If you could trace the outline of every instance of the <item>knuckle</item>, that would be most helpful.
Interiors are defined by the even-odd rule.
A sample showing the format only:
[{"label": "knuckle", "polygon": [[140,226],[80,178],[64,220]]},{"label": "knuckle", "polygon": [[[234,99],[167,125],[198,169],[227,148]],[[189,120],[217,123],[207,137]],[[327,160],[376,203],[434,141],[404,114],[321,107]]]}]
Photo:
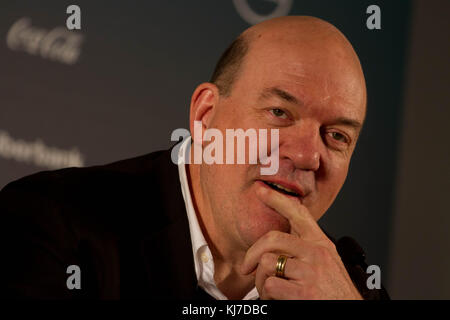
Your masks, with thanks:
[{"label": "knuckle", "polygon": [[330,240],[327,240],[326,244],[325,242],[325,247],[334,252],[335,251],[337,251],[336,245]]},{"label": "knuckle", "polygon": [[267,241],[271,242],[273,243],[278,242],[282,235],[281,236],[281,232],[274,230],[270,230],[272,231],[267,232],[265,236]]},{"label": "knuckle", "polygon": [[323,260],[327,260],[330,256],[330,250],[329,252],[328,248],[322,246],[318,246],[316,249],[316,254],[319,259]]},{"label": "knuckle", "polygon": [[268,277],[265,282],[263,288],[264,291],[267,296],[272,296],[273,293],[275,288],[276,288],[276,278],[274,277]]},{"label": "knuckle", "polygon": [[269,253],[265,252],[267,253],[262,254],[260,262],[262,266],[263,266],[266,270],[268,266],[272,264],[273,258],[273,254]]}]

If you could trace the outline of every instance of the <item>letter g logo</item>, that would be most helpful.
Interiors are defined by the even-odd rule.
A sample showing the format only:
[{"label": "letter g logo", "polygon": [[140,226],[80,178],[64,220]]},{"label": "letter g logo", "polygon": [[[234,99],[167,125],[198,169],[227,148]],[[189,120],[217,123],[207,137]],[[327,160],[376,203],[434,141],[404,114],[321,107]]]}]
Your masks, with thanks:
[{"label": "letter g logo", "polygon": [[263,15],[256,12],[251,8],[247,0],[232,0],[238,12],[242,18],[250,24],[256,24],[268,19],[287,15],[292,8],[293,0],[264,0],[270,2],[271,2],[276,4],[276,8],[268,15]]}]

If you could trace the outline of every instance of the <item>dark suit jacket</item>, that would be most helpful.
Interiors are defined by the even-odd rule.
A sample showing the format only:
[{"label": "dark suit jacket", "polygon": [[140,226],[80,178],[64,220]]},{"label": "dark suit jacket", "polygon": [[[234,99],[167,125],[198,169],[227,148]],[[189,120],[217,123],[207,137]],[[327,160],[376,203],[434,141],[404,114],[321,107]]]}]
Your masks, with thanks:
[{"label": "dark suit jacket", "polygon": [[[197,287],[188,222],[180,186],[177,166],[170,161],[170,149],[106,165],[83,168],[71,168],[41,172],[18,180],[7,185],[0,193],[0,247],[2,275],[0,290],[2,297],[11,298],[92,298],[96,299],[137,298],[168,299],[203,299],[212,298]],[[338,250],[353,280],[365,298],[373,299],[388,298],[385,290],[368,290],[366,286],[367,275],[363,252],[353,240],[346,238],[336,242]],[[81,270],[81,289],[68,290],[66,281],[69,276],[66,272],[69,265],[78,265]]]}]

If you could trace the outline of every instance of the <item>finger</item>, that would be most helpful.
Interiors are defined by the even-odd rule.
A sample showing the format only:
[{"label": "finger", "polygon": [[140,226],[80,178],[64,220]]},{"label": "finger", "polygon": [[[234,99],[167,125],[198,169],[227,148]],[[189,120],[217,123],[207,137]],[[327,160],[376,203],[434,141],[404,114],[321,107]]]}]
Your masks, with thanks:
[{"label": "finger", "polygon": [[[293,281],[301,283],[311,282],[316,278],[312,268],[306,263],[298,259],[294,258],[288,258],[285,264],[284,271],[284,278]],[[265,253],[262,257],[257,269],[255,279],[255,285],[260,293],[267,278],[276,275],[276,268],[279,256],[279,254],[271,253]]]},{"label": "finger", "polygon": [[307,209],[298,199],[292,198],[285,196],[278,192],[269,188],[262,187],[257,189],[257,194],[261,201],[265,203],[269,207],[273,209],[286,218],[290,222],[291,228],[291,233],[296,234],[305,240],[314,241],[322,240],[327,238]]},{"label": "finger", "polygon": [[303,240],[297,236],[278,231],[270,231],[257,240],[247,251],[241,266],[241,272],[244,274],[249,274],[255,269],[260,261],[263,254],[270,252],[279,254],[283,253],[289,256],[298,258],[307,262],[312,262],[313,247],[314,245]]},{"label": "finger", "polygon": [[264,300],[297,300],[303,298],[303,286],[298,283],[292,282],[288,280],[272,276],[267,278],[261,290],[260,294],[260,298]]},{"label": "finger", "polygon": [[262,257],[261,261],[265,261],[262,263],[258,264],[258,268],[256,269],[255,280],[255,285],[257,289],[260,294],[261,295],[264,284],[267,278],[271,276],[275,276],[275,272],[276,264],[272,264],[273,261],[276,261],[278,255],[277,255],[273,253],[267,253],[262,256]]}]

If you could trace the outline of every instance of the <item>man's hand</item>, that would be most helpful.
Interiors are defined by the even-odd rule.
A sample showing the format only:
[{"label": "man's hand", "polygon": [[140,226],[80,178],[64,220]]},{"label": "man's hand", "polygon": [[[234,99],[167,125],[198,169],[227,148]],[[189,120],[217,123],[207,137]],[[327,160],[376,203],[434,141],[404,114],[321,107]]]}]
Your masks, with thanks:
[{"label": "man's hand", "polygon": [[[258,197],[268,206],[286,218],[290,223],[291,229],[290,234],[277,231],[270,231],[255,242],[249,249],[246,254],[241,270],[243,274],[249,274],[256,271],[255,283],[261,299],[363,299],[353,284],[336,250],[335,246],[322,231],[305,206],[297,199],[287,197],[273,190],[261,187],[258,191]],[[278,257],[283,254],[289,257],[285,266],[285,278],[275,277],[275,271]]]}]

